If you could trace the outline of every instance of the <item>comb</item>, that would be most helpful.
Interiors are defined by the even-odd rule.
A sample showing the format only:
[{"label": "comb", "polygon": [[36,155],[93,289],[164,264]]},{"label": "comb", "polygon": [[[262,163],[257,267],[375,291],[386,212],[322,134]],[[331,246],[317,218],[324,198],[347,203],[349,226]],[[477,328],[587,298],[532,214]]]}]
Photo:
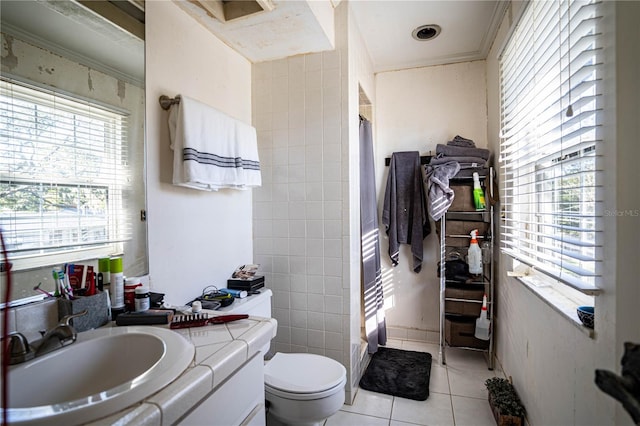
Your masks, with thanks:
[{"label": "comb", "polygon": [[250,316],[246,314],[232,315],[223,315],[210,317],[205,313],[203,314],[176,315],[170,325],[170,329],[178,329],[205,326],[209,324],[220,324],[247,318]]}]

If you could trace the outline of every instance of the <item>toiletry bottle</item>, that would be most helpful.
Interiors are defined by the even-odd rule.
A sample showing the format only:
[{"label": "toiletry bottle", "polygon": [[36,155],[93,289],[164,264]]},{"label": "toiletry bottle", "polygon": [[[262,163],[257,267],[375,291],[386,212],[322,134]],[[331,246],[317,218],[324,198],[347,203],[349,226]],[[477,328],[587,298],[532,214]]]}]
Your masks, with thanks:
[{"label": "toiletry bottle", "polygon": [[485,201],[484,192],[480,185],[478,172],[473,172],[473,178],[474,184],[473,195],[475,208],[478,212],[486,209],[486,205]]},{"label": "toiletry bottle", "polygon": [[109,287],[110,281],[110,258],[102,258],[97,262],[99,262],[97,278],[97,282],[98,290],[103,291],[105,286]]},{"label": "toiletry bottle", "polygon": [[150,297],[149,292],[149,288],[141,285],[135,288],[135,312],[143,312],[149,310],[150,306]]},{"label": "toiletry bottle", "polygon": [[471,242],[468,251],[468,256],[467,256],[469,268],[469,273],[475,275],[480,275],[483,271],[481,250],[479,246],[476,238],[477,230],[472,230],[470,236],[471,234]]},{"label": "toiletry bottle", "polygon": [[490,322],[487,317],[487,297],[484,293],[482,307],[480,317],[476,319],[476,324],[474,336],[478,339],[485,340],[489,340],[489,336]]},{"label": "toiletry bottle", "polygon": [[124,281],[124,302],[126,311],[131,312],[136,311],[135,304],[136,293],[135,292],[136,288],[142,285],[139,277],[127,277]]},{"label": "toiletry bottle", "polygon": [[122,257],[110,258],[110,296],[112,307],[112,311],[116,311],[116,313],[123,311],[125,307],[124,300],[124,282]]},{"label": "toiletry bottle", "polygon": [[93,271],[93,266],[86,266],[87,276],[87,289],[85,295],[87,296],[91,296],[97,294],[95,283],[95,275]]}]

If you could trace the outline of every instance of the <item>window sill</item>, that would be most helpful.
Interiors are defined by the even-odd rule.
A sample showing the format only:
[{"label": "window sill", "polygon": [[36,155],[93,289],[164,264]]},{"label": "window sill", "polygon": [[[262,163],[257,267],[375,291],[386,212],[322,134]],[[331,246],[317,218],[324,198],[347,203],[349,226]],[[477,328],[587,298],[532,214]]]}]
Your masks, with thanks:
[{"label": "window sill", "polygon": [[578,317],[576,308],[579,306],[594,306],[594,296],[583,294],[576,290],[557,288],[564,285],[554,283],[548,276],[527,268],[526,272],[521,270],[508,274],[520,282],[534,294],[591,339],[595,339],[595,331],[583,325]]},{"label": "window sill", "polygon": [[121,245],[108,244],[104,246],[96,247],[85,249],[79,249],[62,252],[31,256],[13,259],[12,271],[16,272],[48,267],[56,265],[60,265],[68,263],[75,263],[107,257],[122,255],[122,250]]}]

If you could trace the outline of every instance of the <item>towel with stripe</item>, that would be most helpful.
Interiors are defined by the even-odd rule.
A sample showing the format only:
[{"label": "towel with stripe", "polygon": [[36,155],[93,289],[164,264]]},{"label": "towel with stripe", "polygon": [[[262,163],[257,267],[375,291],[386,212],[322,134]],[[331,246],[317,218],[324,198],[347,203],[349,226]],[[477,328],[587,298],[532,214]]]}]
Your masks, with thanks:
[{"label": "towel with stripe", "polygon": [[426,175],[425,182],[427,185],[427,196],[430,215],[434,221],[440,220],[444,215],[452,204],[455,197],[455,194],[448,181],[460,171],[460,166],[458,162],[454,161],[450,161],[446,163],[437,165],[429,165],[425,166]]},{"label": "towel with stripe", "polygon": [[255,128],[209,106],[193,99],[181,95],[180,102],[171,106],[168,120],[171,147],[174,151],[173,172],[173,184],[201,190],[214,191],[225,188],[244,189],[261,186],[260,162],[258,157],[257,138]]}]

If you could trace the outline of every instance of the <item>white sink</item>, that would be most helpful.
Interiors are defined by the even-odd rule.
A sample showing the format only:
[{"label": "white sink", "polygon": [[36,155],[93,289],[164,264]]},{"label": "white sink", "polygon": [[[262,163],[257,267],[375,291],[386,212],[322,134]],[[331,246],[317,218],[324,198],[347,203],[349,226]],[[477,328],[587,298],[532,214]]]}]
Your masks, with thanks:
[{"label": "white sink", "polygon": [[157,392],[177,378],[193,362],[195,349],[192,344],[179,334],[169,329],[157,327],[131,326],[127,327],[107,327],[80,333],[75,343],[28,362],[11,367],[9,374],[9,402],[8,419],[10,424],[80,424],[92,421],[119,411],[137,403]]}]

